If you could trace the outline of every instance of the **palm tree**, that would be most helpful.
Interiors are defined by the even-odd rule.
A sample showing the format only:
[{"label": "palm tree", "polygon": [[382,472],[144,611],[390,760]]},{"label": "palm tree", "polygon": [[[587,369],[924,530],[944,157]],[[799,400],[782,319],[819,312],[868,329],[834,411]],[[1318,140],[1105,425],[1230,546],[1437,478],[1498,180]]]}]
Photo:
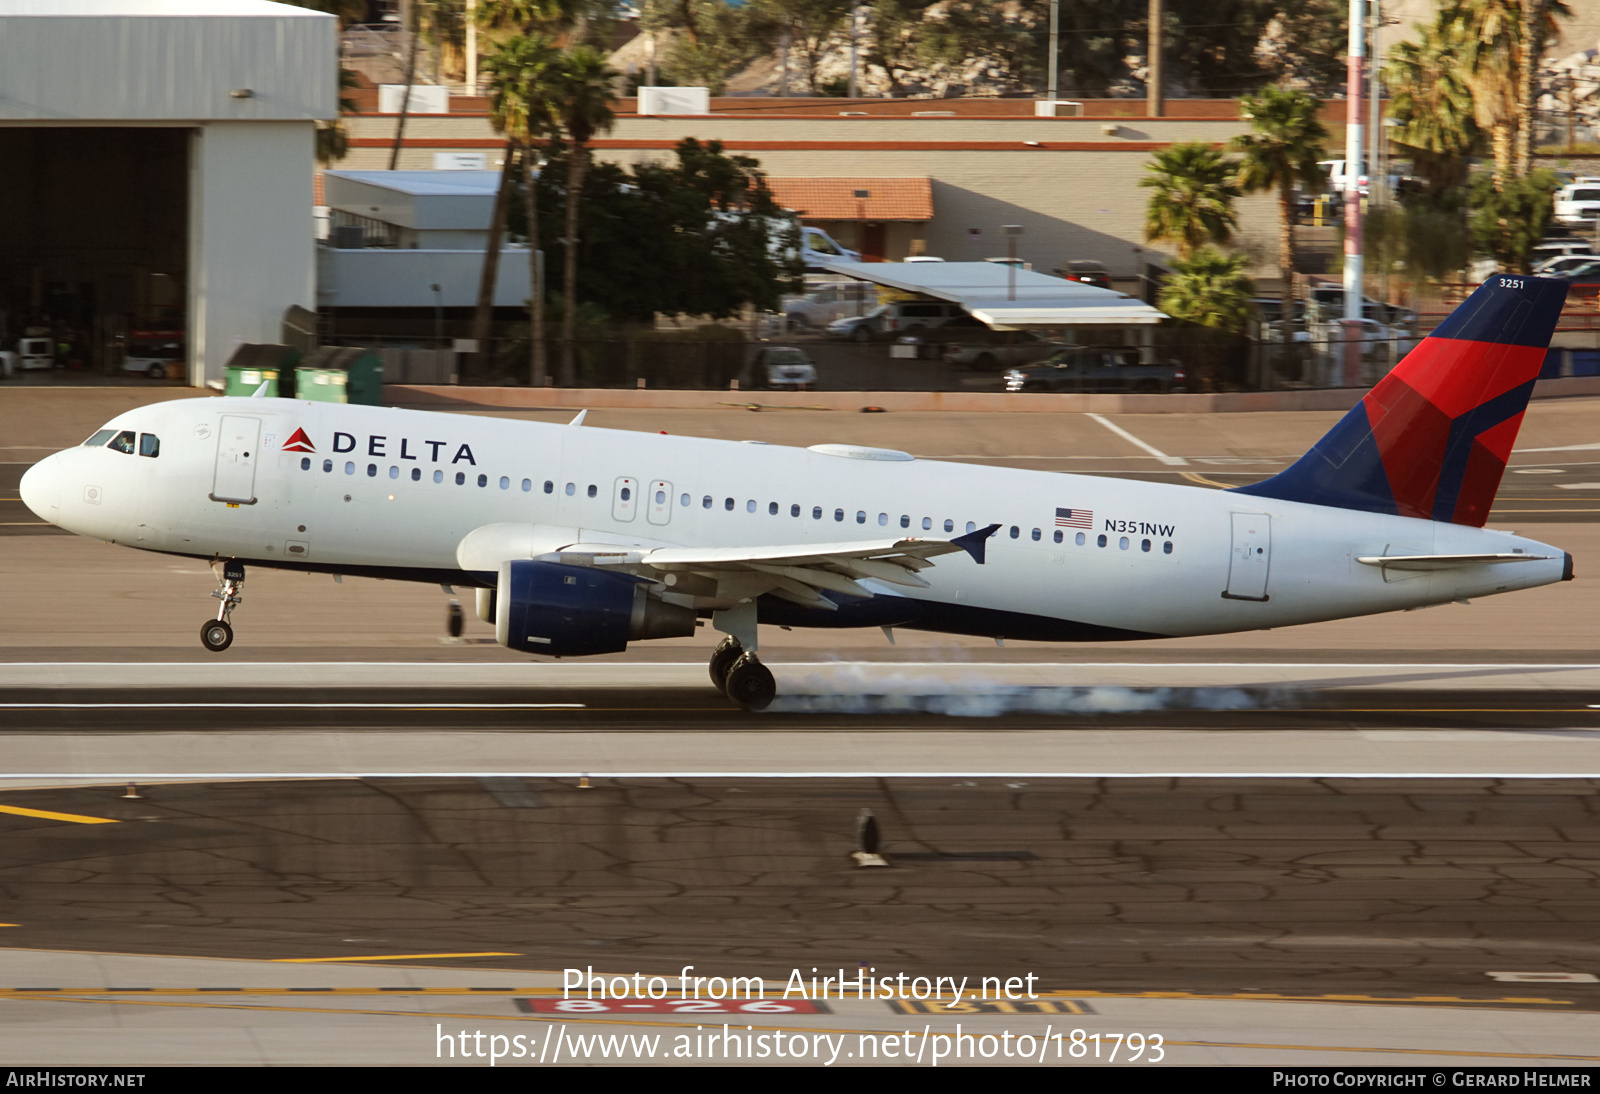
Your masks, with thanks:
[{"label": "palm tree", "polygon": [[1250,279],[1243,274],[1246,255],[1225,253],[1209,245],[1195,250],[1191,256],[1174,261],[1158,300],[1160,308],[1175,319],[1206,329],[1186,332],[1185,348],[1199,390],[1216,390],[1221,387],[1223,359],[1238,348],[1240,338],[1252,315],[1254,291]]},{"label": "palm tree", "polygon": [[[545,292],[541,275],[537,185],[538,161],[535,145],[549,138],[557,129],[555,91],[562,56],[548,36],[538,34],[512,37],[484,61],[484,69],[491,77],[490,120],[497,130],[508,134],[506,170],[502,174],[501,192],[507,200],[497,200],[497,225],[502,225],[508,201],[514,153],[520,150],[525,212],[528,224],[530,273],[530,379],[535,386],[544,386],[548,375],[543,329]],[[500,228],[490,231],[497,244]]]},{"label": "palm tree", "polygon": [[579,46],[567,51],[552,79],[556,110],[567,145],[568,177],[567,181],[563,292],[561,382],[564,387],[576,384],[575,345],[578,221],[583,183],[589,160],[589,144],[597,133],[609,130],[614,120],[612,105],[615,100],[614,83],[620,75],[606,64],[604,55],[591,47]]},{"label": "palm tree", "polygon": [[1253,295],[1252,282],[1243,272],[1247,257],[1239,253],[1225,253],[1212,246],[1202,246],[1186,258],[1174,261],[1159,297],[1159,308],[1174,318],[1229,333],[1242,333],[1251,317]]},{"label": "palm tree", "polygon": [[1329,135],[1318,117],[1319,103],[1305,92],[1267,86],[1258,96],[1245,96],[1241,101],[1242,116],[1250,121],[1255,132],[1234,138],[1233,147],[1243,155],[1238,181],[1245,191],[1277,190],[1280,208],[1280,269],[1284,284],[1282,316],[1285,346],[1290,343],[1293,320],[1293,302],[1296,296],[1293,227],[1294,192],[1297,184],[1319,185],[1323,177],[1318,163]]},{"label": "palm tree", "polygon": [[1146,240],[1176,242],[1180,261],[1189,258],[1199,246],[1211,241],[1228,243],[1239,221],[1233,203],[1241,194],[1237,181],[1237,168],[1214,146],[1197,142],[1177,144],[1159,152],[1146,167],[1147,175],[1139,184],[1153,190],[1148,203],[1145,228]]},{"label": "palm tree", "polygon": [[1478,123],[1491,133],[1497,191],[1508,180],[1528,173],[1534,105],[1533,98],[1535,68],[1546,43],[1558,33],[1557,16],[1571,16],[1563,0],[1460,0],[1448,13],[1461,25],[1465,77],[1472,88]]},{"label": "palm tree", "polygon": [[1450,13],[1441,13],[1431,26],[1413,25],[1420,42],[1403,41],[1395,46],[1383,77],[1391,95],[1386,114],[1397,124],[1392,133],[1395,142],[1410,149],[1419,172],[1429,180],[1430,193],[1435,197],[1467,181],[1467,158],[1482,145],[1483,133],[1477,122],[1472,89],[1462,69],[1465,45],[1463,24]]}]

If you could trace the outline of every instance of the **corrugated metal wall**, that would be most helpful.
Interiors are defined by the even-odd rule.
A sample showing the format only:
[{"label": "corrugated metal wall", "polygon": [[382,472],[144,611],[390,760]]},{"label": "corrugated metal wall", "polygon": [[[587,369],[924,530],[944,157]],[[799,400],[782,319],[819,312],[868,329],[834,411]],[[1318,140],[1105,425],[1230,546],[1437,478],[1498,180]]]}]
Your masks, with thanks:
[{"label": "corrugated metal wall", "polygon": [[[58,124],[86,120],[305,120],[337,116],[338,22],[331,16],[275,5],[240,5],[251,12],[270,7],[294,14],[231,16],[37,16],[8,14],[0,5],[0,41],[4,41],[4,63],[0,65],[0,121],[36,121]],[[249,88],[251,98],[234,98],[232,91]]]}]

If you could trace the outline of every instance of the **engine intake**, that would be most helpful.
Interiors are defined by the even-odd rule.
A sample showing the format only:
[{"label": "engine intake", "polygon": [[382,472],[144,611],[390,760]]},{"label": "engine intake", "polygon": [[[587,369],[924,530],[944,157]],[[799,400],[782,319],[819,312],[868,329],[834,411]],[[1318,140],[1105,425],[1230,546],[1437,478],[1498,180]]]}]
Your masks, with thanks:
[{"label": "engine intake", "polygon": [[494,605],[497,641],[511,649],[560,657],[620,652],[633,640],[694,635],[697,614],[691,609],[665,603],[649,596],[647,581],[629,575],[591,567],[531,560],[515,560],[501,563]]}]

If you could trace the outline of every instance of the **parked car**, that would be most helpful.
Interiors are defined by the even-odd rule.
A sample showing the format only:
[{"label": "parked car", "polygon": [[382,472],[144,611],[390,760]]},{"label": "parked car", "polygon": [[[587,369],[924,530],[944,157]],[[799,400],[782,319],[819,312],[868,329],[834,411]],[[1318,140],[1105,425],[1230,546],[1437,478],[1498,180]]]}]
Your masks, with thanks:
[{"label": "parked car", "polygon": [[[1337,285],[1320,285],[1313,288],[1311,294],[1312,318],[1324,320],[1344,318],[1344,289]],[[1415,323],[1417,318],[1414,312],[1399,305],[1378,301],[1363,295],[1363,318],[1392,325]]]},{"label": "parked car", "polygon": [[1186,375],[1182,368],[1173,364],[1142,364],[1137,349],[1113,349],[1075,348],[1059,353],[1036,365],[1009,370],[1004,374],[1007,392],[1169,392],[1186,390]]},{"label": "parked car", "polygon": [[830,337],[860,343],[871,341],[881,333],[883,318],[888,311],[890,305],[881,305],[864,315],[843,317],[828,324],[826,332]]},{"label": "parked car", "polygon": [[1600,292],[1600,259],[1563,270],[1544,275],[1552,278],[1566,281],[1569,285],[1569,299],[1581,297],[1586,298],[1593,297]]},{"label": "parked car", "polygon": [[1600,263],[1600,254],[1575,253],[1553,256],[1533,265],[1532,273],[1542,276],[1554,276],[1569,270],[1574,270],[1595,263]]},{"label": "parked car", "polygon": [[1030,330],[995,330],[969,316],[954,321],[923,336],[943,344],[942,359],[959,368],[985,370],[1006,366],[1019,366],[1043,360],[1068,347],[1049,332]]},{"label": "parked car", "polygon": [[882,322],[882,332],[887,335],[910,334],[943,326],[968,314],[959,304],[944,301],[909,300],[889,303]]},{"label": "parked car", "polygon": [[[1394,343],[1396,359],[1403,357],[1422,341],[1422,337],[1403,328],[1387,326],[1370,319],[1357,320],[1359,328],[1357,338],[1362,342],[1361,355],[1370,359],[1387,359],[1390,343]],[[1331,345],[1345,341],[1346,335],[1343,320],[1336,320],[1320,325],[1315,339]]]},{"label": "parked car", "polygon": [[51,340],[47,338],[34,337],[20,339],[17,344],[15,366],[20,371],[57,368],[57,362],[53,352]]},{"label": "parked car", "polygon": [[1552,259],[1587,254],[1595,249],[1595,242],[1589,238],[1559,238],[1547,237],[1534,246],[1530,253],[1530,261],[1534,263],[1535,271],[1541,265]]},{"label": "parked car", "polygon": [[824,328],[836,319],[861,314],[877,306],[877,286],[868,282],[848,281],[814,286],[806,293],[783,297],[783,309],[787,327],[791,330],[806,328]]},{"label": "parked car", "polygon": [[1053,272],[1064,279],[1076,281],[1099,288],[1111,289],[1111,280],[1109,271],[1103,263],[1091,260],[1069,260],[1062,266],[1056,268]]},{"label": "parked car", "polygon": [[173,341],[163,342],[131,342],[127,347],[122,366],[123,371],[141,373],[151,379],[161,379],[181,373],[184,361],[183,344]]},{"label": "parked car", "polygon": [[1557,223],[1580,224],[1594,221],[1600,214],[1600,184],[1590,183],[1575,183],[1557,191],[1554,200],[1554,216]]},{"label": "parked car", "polygon": [[789,346],[765,346],[757,349],[741,377],[741,388],[761,389],[811,390],[817,383],[817,371],[813,362],[802,350]]},{"label": "parked car", "polygon": [[967,314],[960,305],[942,301],[910,300],[893,302],[881,306],[865,316],[843,318],[828,325],[827,331],[830,336],[860,342],[866,342],[878,337],[894,337],[934,329]]}]

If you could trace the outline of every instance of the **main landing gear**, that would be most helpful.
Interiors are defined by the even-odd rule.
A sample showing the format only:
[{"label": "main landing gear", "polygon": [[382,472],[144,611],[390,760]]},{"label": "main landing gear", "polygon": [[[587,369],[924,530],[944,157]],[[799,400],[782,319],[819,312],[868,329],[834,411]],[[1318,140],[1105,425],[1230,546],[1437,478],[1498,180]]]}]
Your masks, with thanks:
[{"label": "main landing gear", "polygon": [[747,651],[738,640],[730,636],[724,639],[713,652],[709,667],[711,679],[727,696],[747,711],[760,711],[770,705],[776,694],[776,684],[771,672],[759,660],[755,653]]},{"label": "main landing gear", "polygon": [[201,640],[205,648],[213,652],[222,652],[230,646],[233,640],[233,630],[229,619],[233,611],[243,601],[239,589],[245,579],[244,565],[236,560],[226,560],[223,564],[223,570],[218,589],[212,592],[211,596],[221,601],[216,618],[207,620],[200,630]]}]

